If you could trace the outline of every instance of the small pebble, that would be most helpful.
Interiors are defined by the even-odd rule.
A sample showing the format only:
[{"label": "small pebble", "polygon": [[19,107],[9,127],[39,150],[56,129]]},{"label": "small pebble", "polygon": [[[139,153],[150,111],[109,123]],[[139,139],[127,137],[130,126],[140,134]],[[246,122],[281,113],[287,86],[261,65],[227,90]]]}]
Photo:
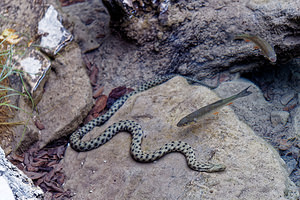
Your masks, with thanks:
[{"label": "small pebble", "polygon": [[286,139],[281,139],[279,143],[279,145],[278,149],[283,151],[289,149],[292,145],[293,144]]},{"label": "small pebble", "polygon": [[289,117],[289,112],[285,111],[275,111],[271,112],[271,122],[273,126],[281,125],[285,125],[286,124]]},{"label": "small pebble", "polygon": [[300,136],[300,107],[299,105],[296,109],[295,107],[295,113],[293,114],[293,118],[292,123],[293,121],[293,127],[295,131],[295,136],[296,134],[299,138]]},{"label": "small pebble", "polygon": [[297,161],[293,158],[290,156],[283,157],[284,161],[285,160],[287,168],[288,174],[290,174],[294,171],[297,166]]},{"label": "small pebble", "polygon": [[41,120],[37,120],[34,122],[36,127],[40,130],[46,129],[45,128],[45,126],[39,121]]},{"label": "small pebble", "polygon": [[294,92],[291,92],[287,93],[281,97],[280,101],[282,105],[287,105],[295,96]]}]

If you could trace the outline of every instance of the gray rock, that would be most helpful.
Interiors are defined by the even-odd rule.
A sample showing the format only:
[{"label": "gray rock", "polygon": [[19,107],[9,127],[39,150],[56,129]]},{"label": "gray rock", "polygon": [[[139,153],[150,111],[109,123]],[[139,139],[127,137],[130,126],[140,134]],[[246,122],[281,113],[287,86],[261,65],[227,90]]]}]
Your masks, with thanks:
[{"label": "gray rock", "polygon": [[233,81],[227,82],[223,82],[219,87],[214,90],[220,97],[224,98],[229,96],[229,94],[234,94],[250,85],[253,85],[248,89],[254,93],[248,96],[241,99],[236,99],[231,106],[240,120],[249,125],[255,132],[258,136],[264,137],[266,133],[271,131],[272,126],[270,118],[270,114],[273,110],[273,106],[265,100],[261,91],[256,85],[249,81],[245,79],[238,79]]},{"label": "gray rock", "polygon": [[[159,148],[165,143],[174,140],[182,140],[188,143],[196,150],[196,158],[204,162],[208,160],[213,163],[224,163],[227,167],[223,173],[201,173],[191,170],[186,164],[184,157],[174,152],[153,163],[138,163],[131,158],[129,151],[129,145],[131,141],[129,134],[121,133],[117,135],[109,142],[95,150],[81,153],[76,152],[69,147],[66,152],[63,164],[66,177],[65,189],[70,189],[75,195],[73,199],[213,199],[297,199],[299,193],[288,177],[284,162],[273,148],[259,137],[244,123],[240,121],[229,107],[222,108],[217,116],[206,119],[194,125],[180,128],[175,125],[183,117],[198,108],[220,99],[214,93],[205,87],[197,86],[190,86],[182,77],[177,77],[164,84],[153,88],[145,92],[136,95],[129,99],[115,115],[101,127],[97,127],[85,136],[84,140],[96,137],[108,126],[117,121],[127,119],[132,119],[142,125],[145,135],[143,140],[142,149],[149,151]],[[240,83],[238,90],[247,87],[250,83]],[[238,100],[244,101],[245,97]]]},{"label": "gray rock", "polygon": [[297,170],[297,160],[296,160],[292,157],[286,157],[285,161],[287,166],[287,170],[288,174],[291,174],[296,168]]},{"label": "gray rock", "polygon": [[[292,21],[298,21],[300,6],[296,0],[287,1],[249,1],[249,3],[240,1],[231,1],[221,2],[216,0],[212,1],[171,1],[168,10],[167,24],[162,26],[157,14],[153,16],[153,12],[146,13],[144,18],[134,17],[121,25],[121,30],[114,30],[109,33],[108,25],[110,17],[100,1],[94,0],[61,8],[69,15],[70,20],[75,24],[74,29],[75,39],[86,52],[101,45],[101,49],[89,53],[95,62],[100,67],[98,84],[105,85],[106,94],[113,88],[122,85],[133,86],[142,80],[152,79],[155,75],[173,72],[196,76],[197,78],[210,77],[216,72],[223,71],[229,68],[231,72],[249,71],[254,67],[262,66],[270,62],[260,54],[254,51],[251,44],[240,41],[231,41],[232,36],[237,33],[252,33],[260,36],[276,47],[279,62],[284,58],[285,53],[297,56],[299,41],[292,31],[298,30],[300,26]],[[125,39],[120,39],[119,35],[125,35]],[[117,27],[115,23],[111,21],[112,27]],[[146,4],[152,1],[142,1]],[[127,42],[128,37],[133,41]],[[120,0],[112,1],[111,2],[121,2]],[[110,16],[113,18],[120,15]]]},{"label": "gray rock", "polygon": [[[103,70],[99,75],[101,79],[107,81],[119,79],[116,84],[124,84],[124,77],[134,75],[126,81],[131,83],[137,80],[141,75],[145,80],[154,74],[170,72],[178,72],[182,74],[192,74],[199,78],[208,76],[217,71],[222,71],[227,68],[234,72],[249,71],[264,64],[269,63],[261,54],[253,50],[253,45],[242,41],[231,41],[232,35],[243,33],[249,33],[260,36],[266,40],[275,47],[275,51],[279,54],[279,63],[288,54],[298,55],[300,41],[292,32],[299,29],[299,23],[293,23],[298,22],[300,5],[297,0],[283,1],[268,1],[260,0],[238,1],[214,1],[171,1],[166,14],[165,22],[161,23],[157,10],[151,10],[139,13],[137,17],[132,17],[120,24],[121,28],[118,32],[137,43],[138,47],[109,36],[101,47],[99,58]],[[105,3],[113,6],[115,2],[122,2],[115,4],[121,5],[124,0],[106,0]],[[120,65],[131,71],[117,69]],[[240,64],[247,60],[247,64]],[[143,1],[147,6],[147,1]],[[283,27],[289,27],[289,30]]]},{"label": "gray rock", "polygon": [[300,107],[297,107],[293,116],[293,127],[297,136],[300,137]]},{"label": "gray rock", "polygon": [[284,126],[286,124],[289,117],[289,112],[285,111],[272,111],[271,114],[271,122],[273,126],[281,125]]},{"label": "gray rock", "polygon": [[109,22],[110,18],[106,9],[103,5],[102,1],[96,0],[90,0],[92,1],[87,1],[70,5],[61,8],[62,11],[68,14],[68,20],[72,22],[74,25],[73,31],[74,37],[76,41],[80,46],[83,52],[85,53],[99,48],[104,39],[106,39],[110,31],[109,26]]},{"label": "gray rock", "polygon": [[0,21],[2,27],[0,28],[11,28],[15,29],[18,33],[22,33],[26,35],[27,36],[31,36],[32,38],[30,39],[36,39],[33,37],[37,36],[37,31],[36,33],[38,22],[42,17],[43,17],[45,9],[41,9],[41,4],[28,0],[23,1],[21,5],[18,0],[1,0],[0,3],[1,8],[0,13],[1,16]]},{"label": "gray rock", "polygon": [[[16,167],[9,162],[5,157],[4,151],[0,147],[0,170],[1,194],[0,198],[6,200],[10,199],[14,199],[18,200],[20,199],[25,200],[29,199],[32,200],[39,199],[43,199],[44,194],[43,192],[39,187],[35,186],[31,179],[30,179],[21,171]],[[13,194],[13,196],[11,196],[11,191]],[[5,183],[6,181],[8,185]]]},{"label": "gray rock", "polygon": [[295,97],[295,93],[292,91],[288,93],[287,93],[281,97],[280,102],[283,104],[281,105],[286,105]]}]

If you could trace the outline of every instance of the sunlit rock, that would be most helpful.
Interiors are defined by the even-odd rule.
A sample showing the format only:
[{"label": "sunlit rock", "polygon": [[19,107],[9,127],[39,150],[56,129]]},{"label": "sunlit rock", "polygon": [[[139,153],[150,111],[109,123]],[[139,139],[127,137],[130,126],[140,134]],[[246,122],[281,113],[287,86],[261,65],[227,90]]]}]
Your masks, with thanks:
[{"label": "sunlit rock", "polygon": [[51,55],[56,55],[60,50],[63,47],[69,42],[73,39],[73,37],[63,26],[61,22],[62,21],[58,19],[58,13],[54,8],[51,4],[48,9],[43,19],[39,22],[38,27],[38,33],[42,35],[40,46],[41,46],[43,50]]},{"label": "sunlit rock", "polygon": [[43,87],[45,83],[47,80],[47,75],[50,69],[51,63],[48,57],[47,57],[42,53],[41,52],[34,49],[31,49],[28,54],[25,55],[16,65],[17,68],[22,71],[26,82],[29,87],[29,92],[33,99],[35,104],[37,104],[42,97],[43,91]]}]

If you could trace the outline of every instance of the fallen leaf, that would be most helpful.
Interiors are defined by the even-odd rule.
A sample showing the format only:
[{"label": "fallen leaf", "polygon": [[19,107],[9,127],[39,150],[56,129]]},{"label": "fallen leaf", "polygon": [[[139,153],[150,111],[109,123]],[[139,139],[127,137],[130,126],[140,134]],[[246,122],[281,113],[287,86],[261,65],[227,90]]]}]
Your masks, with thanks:
[{"label": "fallen leaf", "polygon": [[45,181],[44,183],[49,187],[53,190],[51,191],[59,192],[63,193],[64,191],[61,186],[54,182],[53,181],[49,182]]},{"label": "fallen leaf", "polygon": [[46,172],[41,173],[35,172],[31,172],[25,171],[24,173],[30,178],[34,180],[38,179],[46,175],[48,173]]},{"label": "fallen leaf", "polygon": [[95,99],[100,96],[103,92],[104,91],[104,87],[102,86],[103,87],[99,87],[98,90],[97,88],[93,94],[93,98],[95,98]]},{"label": "fallen leaf", "polygon": [[24,156],[20,156],[20,155],[15,154],[11,156],[11,159],[21,162],[25,161],[24,160]]},{"label": "fallen leaf", "polygon": [[103,95],[101,95],[96,101],[91,113],[93,114],[94,113],[99,113],[106,107],[107,99],[108,99],[107,96]]},{"label": "fallen leaf", "polygon": [[90,76],[89,76],[91,84],[94,86],[98,83],[97,82],[98,74],[99,70],[96,65],[95,65],[92,70]]}]

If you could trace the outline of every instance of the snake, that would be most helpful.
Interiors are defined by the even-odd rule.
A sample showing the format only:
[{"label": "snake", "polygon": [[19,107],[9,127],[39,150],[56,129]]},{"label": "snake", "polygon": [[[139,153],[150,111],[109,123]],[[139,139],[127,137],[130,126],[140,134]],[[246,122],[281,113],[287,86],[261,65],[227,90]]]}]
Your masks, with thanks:
[{"label": "snake", "polygon": [[[186,159],[188,167],[195,171],[204,172],[217,172],[224,171],[226,167],[222,164],[205,163],[197,161],[194,150],[188,143],[181,141],[172,141],[165,144],[155,151],[150,152],[142,151],[141,146],[142,140],[144,133],[140,124],[131,120],[122,120],[111,125],[98,136],[88,141],[83,141],[82,138],[95,127],[103,125],[105,123],[120,109],[127,99],[136,94],[142,92],[167,81],[177,75],[173,74],[158,77],[143,84],[133,91],[123,96],[116,101],[113,104],[106,113],[90,121],[70,135],[70,144],[73,149],[78,152],[86,152],[97,148],[109,141],[114,136],[118,133],[123,131],[128,132],[132,135],[132,140],[130,149],[130,153],[134,160],[147,163],[155,161],[167,154],[173,152],[178,152],[184,155]],[[197,82],[198,81],[188,77],[183,77],[190,81]]]}]

